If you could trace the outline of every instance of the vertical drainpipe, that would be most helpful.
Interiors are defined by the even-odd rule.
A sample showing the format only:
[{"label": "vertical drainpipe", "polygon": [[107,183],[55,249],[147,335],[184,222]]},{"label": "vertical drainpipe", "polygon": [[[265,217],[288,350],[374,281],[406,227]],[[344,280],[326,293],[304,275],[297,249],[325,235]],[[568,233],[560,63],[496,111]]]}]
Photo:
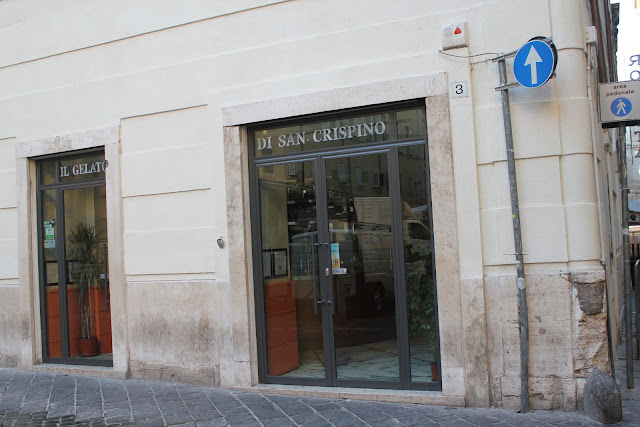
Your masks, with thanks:
[{"label": "vertical drainpipe", "polygon": [[597,55],[598,69],[599,81],[603,83],[608,81],[606,66],[608,61],[604,49],[604,41],[602,24],[599,6],[599,0],[590,0],[590,6],[593,24],[596,28],[596,33],[598,38],[597,43]]},{"label": "vertical drainpipe", "polygon": [[634,388],[633,362],[632,307],[632,292],[630,276],[629,241],[628,185],[627,180],[626,147],[626,137],[625,126],[621,125],[618,129],[619,173],[620,177],[621,197],[621,213],[623,242],[622,245],[624,268],[624,274],[625,310],[625,332],[627,388]]}]

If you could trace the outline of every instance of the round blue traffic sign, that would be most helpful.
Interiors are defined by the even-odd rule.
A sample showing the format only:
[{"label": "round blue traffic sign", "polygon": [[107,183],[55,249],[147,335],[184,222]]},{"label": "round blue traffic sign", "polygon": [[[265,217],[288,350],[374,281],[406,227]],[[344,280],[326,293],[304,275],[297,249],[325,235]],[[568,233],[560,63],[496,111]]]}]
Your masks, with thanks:
[{"label": "round blue traffic sign", "polygon": [[612,113],[616,116],[623,117],[627,115],[631,112],[632,108],[632,104],[630,100],[624,97],[619,97],[612,101],[610,109]]},{"label": "round blue traffic sign", "polygon": [[547,82],[554,72],[557,60],[557,56],[553,44],[536,38],[529,41],[519,49],[515,57],[513,68],[515,77],[519,84],[526,87],[533,88],[541,86]]}]

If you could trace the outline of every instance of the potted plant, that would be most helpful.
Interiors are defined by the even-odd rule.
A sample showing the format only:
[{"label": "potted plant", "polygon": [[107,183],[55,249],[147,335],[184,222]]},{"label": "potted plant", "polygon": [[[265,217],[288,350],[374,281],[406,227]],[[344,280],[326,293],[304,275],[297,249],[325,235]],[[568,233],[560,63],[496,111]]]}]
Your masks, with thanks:
[{"label": "potted plant", "polygon": [[410,339],[425,343],[432,358],[430,362],[431,368],[432,380],[436,382],[440,380],[439,371],[439,356],[437,322],[437,307],[435,290],[433,286],[432,261],[430,256],[425,260],[421,260],[405,264],[406,272],[408,323],[409,335]]},{"label": "potted plant", "polygon": [[77,285],[81,319],[81,338],[79,342],[79,352],[81,356],[90,356],[98,354],[98,340],[93,334],[93,314],[92,287],[100,288],[101,260],[101,248],[102,240],[93,226],[89,226],[80,222],[67,237],[70,263],[70,280]]}]

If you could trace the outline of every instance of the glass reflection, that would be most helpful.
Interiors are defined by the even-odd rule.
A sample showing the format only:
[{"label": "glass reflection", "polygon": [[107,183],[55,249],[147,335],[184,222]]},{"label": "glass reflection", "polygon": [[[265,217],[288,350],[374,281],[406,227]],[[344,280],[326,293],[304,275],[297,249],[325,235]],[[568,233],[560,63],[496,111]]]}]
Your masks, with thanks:
[{"label": "glass reflection", "polygon": [[430,225],[425,148],[423,144],[399,148],[399,162],[401,194],[403,210],[403,236],[404,258],[411,368],[411,380],[419,382],[436,382],[440,380],[439,361],[439,342],[437,324],[437,305],[435,289],[435,276],[433,264],[433,241]]},{"label": "glass reflection", "polygon": [[56,216],[56,190],[46,190],[41,192],[41,217],[43,221],[42,228],[42,240],[44,271],[44,296],[45,302],[46,356],[57,358],[62,357],[62,351],[61,336],[59,283],[57,253],[57,231],[59,227]]},{"label": "glass reflection", "polygon": [[268,366],[268,374],[276,376],[325,378],[323,347],[322,320],[320,306],[317,302],[321,300],[318,276],[317,229],[315,190],[315,180],[313,174],[313,162],[302,162],[271,166],[263,166],[258,169],[259,189],[260,193],[263,278]]},{"label": "glass reflection", "polygon": [[110,301],[110,292],[107,277],[107,238],[106,193],[105,185],[64,191],[64,217],[65,237],[67,310],[69,347],[69,358],[112,360],[112,343]]},{"label": "glass reflection", "polygon": [[336,352],[337,378],[358,380],[399,380],[399,363],[397,343],[391,226],[391,204],[389,195],[387,154],[378,154],[326,160],[327,178],[329,230],[331,238],[331,261],[334,302],[334,336]]},{"label": "glass reflection", "polygon": [[54,184],[56,180],[56,161],[50,161],[48,162],[44,162],[40,164],[40,183],[44,185],[49,184]]},{"label": "glass reflection", "polygon": [[419,109],[414,109],[396,112],[396,120],[397,138],[402,139],[418,137],[424,137],[426,130],[426,125],[425,110],[421,108]]}]

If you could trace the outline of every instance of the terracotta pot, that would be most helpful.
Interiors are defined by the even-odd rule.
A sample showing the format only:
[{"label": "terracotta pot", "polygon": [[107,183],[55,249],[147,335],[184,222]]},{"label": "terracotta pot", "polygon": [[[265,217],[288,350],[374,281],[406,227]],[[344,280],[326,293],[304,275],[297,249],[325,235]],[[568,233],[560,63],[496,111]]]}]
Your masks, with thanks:
[{"label": "terracotta pot", "polygon": [[96,337],[92,337],[87,339],[79,339],[78,345],[79,351],[79,355],[84,357],[91,356],[95,356],[99,354],[99,345],[98,341]]},{"label": "terracotta pot", "polygon": [[435,382],[441,381],[440,380],[440,376],[438,364],[437,362],[431,362],[430,366],[431,366],[432,381]]}]

